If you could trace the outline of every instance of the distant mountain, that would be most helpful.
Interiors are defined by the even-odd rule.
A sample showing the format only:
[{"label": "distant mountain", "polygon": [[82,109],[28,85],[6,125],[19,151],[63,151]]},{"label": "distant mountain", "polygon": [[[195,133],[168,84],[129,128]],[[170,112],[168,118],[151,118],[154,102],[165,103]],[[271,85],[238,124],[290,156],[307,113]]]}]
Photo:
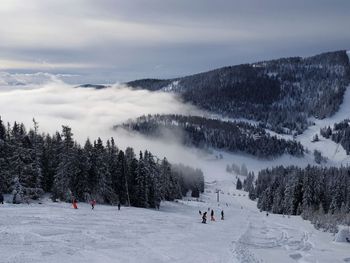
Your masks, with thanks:
[{"label": "distant mountain", "polygon": [[84,85],[80,85],[76,87],[83,88],[87,88],[100,89],[104,89],[109,87],[111,87],[107,85],[95,84],[82,84]]},{"label": "distant mountain", "polygon": [[225,67],[206,72],[180,78],[163,80],[155,79],[142,79],[125,83],[132,87],[155,91],[159,90],[178,93],[184,100],[192,103],[201,108],[233,118],[241,117],[259,121],[271,129],[281,133],[294,132],[300,133],[310,125],[307,120],[308,117],[324,118],[332,115],[337,111],[342,101],[344,92],[350,81],[350,67],[349,58],[345,50],[325,53],[307,58],[298,57],[284,58],[275,60]]}]

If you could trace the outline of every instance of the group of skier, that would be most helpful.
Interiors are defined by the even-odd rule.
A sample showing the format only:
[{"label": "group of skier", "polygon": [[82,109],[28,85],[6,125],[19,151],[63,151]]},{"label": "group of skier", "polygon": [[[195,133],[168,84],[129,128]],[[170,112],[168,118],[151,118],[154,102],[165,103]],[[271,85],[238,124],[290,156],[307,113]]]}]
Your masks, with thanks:
[{"label": "group of skier", "polygon": [[[72,203],[72,205],[74,209],[78,209],[78,202],[76,198],[73,198]],[[95,201],[97,200],[93,199],[89,202],[91,206],[92,211],[93,210],[94,210],[95,207],[97,202]],[[121,205],[120,201],[117,206],[118,206],[118,210],[120,210],[121,206]],[[0,198],[0,203],[1,201],[1,196]]]},{"label": "group of skier", "polygon": [[[203,211],[199,210],[199,213],[202,217],[202,223],[205,224],[206,224],[207,218],[207,211],[203,213],[201,212]],[[212,210],[211,208],[211,214],[210,212],[211,217],[211,221],[215,221],[214,212],[213,208]],[[224,220],[224,212],[225,211],[221,210],[221,220]],[[210,211],[210,208],[208,208],[208,211]]]}]

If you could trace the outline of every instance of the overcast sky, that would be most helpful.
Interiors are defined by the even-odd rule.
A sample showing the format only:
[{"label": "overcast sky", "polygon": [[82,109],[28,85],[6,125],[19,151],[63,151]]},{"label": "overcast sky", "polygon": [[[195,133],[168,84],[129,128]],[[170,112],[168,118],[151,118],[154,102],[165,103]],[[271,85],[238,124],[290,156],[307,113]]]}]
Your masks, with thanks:
[{"label": "overcast sky", "polygon": [[46,72],[72,74],[71,81],[102,83],[131,80],[145,77],[168,78],[199,72],[223,66],[286,56],[305,56],[333,50],[350,49],[350,0],[183,0],[0,0],[0,71],[19,72]]}]

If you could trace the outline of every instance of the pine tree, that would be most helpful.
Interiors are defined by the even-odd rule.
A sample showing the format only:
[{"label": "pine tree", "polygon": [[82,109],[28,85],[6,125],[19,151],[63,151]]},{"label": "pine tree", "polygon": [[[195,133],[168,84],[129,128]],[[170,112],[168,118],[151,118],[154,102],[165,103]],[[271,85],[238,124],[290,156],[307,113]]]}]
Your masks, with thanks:
[{"label": "pine tree", "polygon": [[73,196],[79,200],[86,200],[86,196],[88,192],[88,185],[87,181],[88,177],[88,171],[90,167],[90,165],[88,161],[88,158],[84,150],[79,147],[75,147],[77,148],[74,148],[74,157],[73,164],[76,170],[76,173],[74,177],[72,177],[70,183]]},{"label": "pine tree", "polygon": [[0,193],[7,192],[9,191],[10,186],[12,177],[11,179],[10,171],[8,163],[8,158],[10,154],[9,152],[9,148],[7,140],[7,136],[6,129],[2,121],[1,116],[0,118]]},{"label": "pine tree", "polygon": [[126,177],[127,177],[130,200],[130,205],[134,205],[137,203],[136,196],[136,190],[137,182],[136,180],[138,172],[138,162],[135,156],[135,154],[132,148],[128,147],[125,152],[125,156],[127,167],[127,173]]},{"label": "pine tree", "polygon": [[95,161],[94,167],[97,180],[97,184],[95,190],[96,195],[97,194],[98,198],[102,200],[104,202],[110,203],[114,202],[114,197],[112,187],[112,182],[111,175],[108,168],[108,156],[103,145],[102,141],[99,137],[94,145]]},{"label": "pine tree", "polygon": [[42,189],[43,182],[42,167],[42,162],[41,164],[42,156],[43,142],[41,138],[38,134],[38,130],[39,128],[38,124],[33,117],[33,121],[34,129],[30,134],[30,139],[32,143],[32,149],[31,153],[32,165],[34,175],[32,181],[33,179],[33,187],[36,188]]},{"label": "pine tree", "polygon": [[237,190],[241,190],[242,188],[242,183],[240,179],[239,178],[237,179],[236,188]]},{"label": "pine tree", "polygon": [[78,172],[78,170],[75,164],[75,160],[76,156],[75,156],[73,136],[72,132],[70,127],[66,126],[62,126],[62,151],[60,154],[58,167],[56,173],[54,177],[53,190],[53,199],[56,200],[57,198],[65,201],[69,201],[73,198],[72,193],[70,188],[71,184],[71,178],[75,177]]},{"label": "pine tree", "polygon": [[140,157],[139,157],[136,181],[135,202],[136,200],[135,206],[142,207],[147,207],[148,203],[148,198],[146,186],[146,170],[142,152],[140,152]]}]

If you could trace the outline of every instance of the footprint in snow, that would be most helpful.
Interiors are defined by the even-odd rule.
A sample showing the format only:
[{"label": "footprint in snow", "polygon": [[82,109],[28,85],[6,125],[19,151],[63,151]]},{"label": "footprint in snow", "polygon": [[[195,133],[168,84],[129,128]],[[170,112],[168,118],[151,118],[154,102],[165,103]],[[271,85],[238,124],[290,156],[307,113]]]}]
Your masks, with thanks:
[{"label": "footprint in snow", "polygon": [[298,260],[302,258],[302,255],[299,253],[294,253],[296,254],[291,254],[288,256],[295,260]]}]

